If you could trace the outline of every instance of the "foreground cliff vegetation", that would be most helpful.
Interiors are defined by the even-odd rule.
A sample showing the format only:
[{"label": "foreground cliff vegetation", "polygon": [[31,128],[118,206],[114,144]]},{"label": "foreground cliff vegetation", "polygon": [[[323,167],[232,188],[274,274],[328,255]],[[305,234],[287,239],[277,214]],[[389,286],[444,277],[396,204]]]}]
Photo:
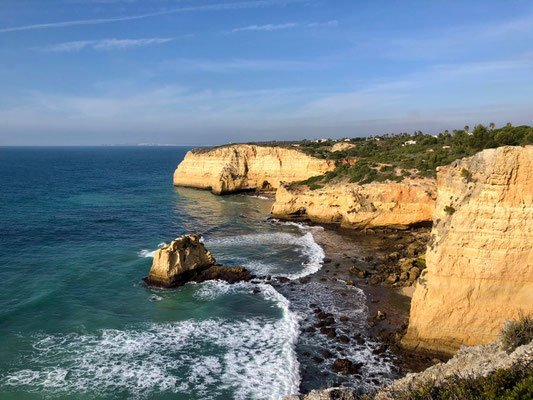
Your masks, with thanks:
[{"label": "foreground cliff vegetation", "polygon": [[449,377],[442,383],[438,385],[430,382],[410,391],[396,395],[395,398],[399,400],[445,400],[468,399],[512,400],[529,399],[533,398],[533,365],[531,363],[524,365],[519,364],[507,369],[500,369],[486,376],[478,377],[470,377],[459,374]]},{"label": "foreground cliff vegetation", "polygon": [[451,134],[447,131],[436,136],[424,134],[420,131],[410,135],[406,133],[391,135],[376,136],[372,138],[354,138],[344,142],[346,146],[345,150],[331,151],[335,141],[305,141],[299,144],[299,149],[304,152],[315,157],[335,160],[339,162],[336,169],[321,176],[313,177],[300,183],[309,185],[311,189],[316,189],[329,182],[348,179],[350,182],[364,184],[372,182],[394,181],[399,182],[408,177],[414,178],[435,177],[437,167],[449,164],[457,159],[470,156],[482,150],[507,145],[518,145],[533,144],[533,127],[523,125],[516,127],[509,125],[498,129],[490,129],[482,125],[477,125],[471,133],[467,128],[463,130],[454,130]]},{"label": "foreground cliff vegetation", "polygon": [[533,339],[533,315],[522,316],[518,321],[508,321],[501,333],[501,338],[504,349],[509,353],[513,351],[519,346],[530,343]]}]

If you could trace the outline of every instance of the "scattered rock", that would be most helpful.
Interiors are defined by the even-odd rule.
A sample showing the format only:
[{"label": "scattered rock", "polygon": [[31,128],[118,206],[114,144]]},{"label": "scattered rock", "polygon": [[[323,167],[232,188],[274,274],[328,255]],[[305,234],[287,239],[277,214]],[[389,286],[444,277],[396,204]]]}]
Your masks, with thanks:
[{"label": "scattered rock", "polygon": [[385,319],[386,319],[386,313],[379,310],[378,310],[377,314],[375,318],[377,320],[381,321]]},{"label": "scattered rock", "polygon": [[345,343],[345,344],[350,342],[349,338],[345,335],[340,335],[342,336],[338,336],[340,337],[338,338],[340,342]]},{"label": "scattered rock", "polygon": [[354,374],[359,372],[362,366],[362,363],[354,363],[347,359],[343,359],[339,358],[338,359],[337,358],[333,364],[332,369],[332,370],[337,373],[350,374]]}]

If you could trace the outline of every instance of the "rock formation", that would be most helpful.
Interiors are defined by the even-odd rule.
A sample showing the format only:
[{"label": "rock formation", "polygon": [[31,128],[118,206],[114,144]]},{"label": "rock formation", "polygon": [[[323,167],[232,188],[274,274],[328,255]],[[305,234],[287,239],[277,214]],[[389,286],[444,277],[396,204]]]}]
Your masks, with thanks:
[{"label": "rock formation", "polygon": [[336,143],[331,147],[331,151],[333,152],[338,151],[342,151],[350,149],[355,147],[355,144],[343,142],[338,142],[340,143]]},{"label": "rock formation", "polygon": [[215,260],[212,255],[200,241],[200,235],[185,235],[176,239],[169,244],[164,246],[155,252],[152,266],[148,277],[143,280],[150,286],[169,287],[178,286],[190,281],[201,282],[206,280],[221,279],[233,283],[239,281],[246,281],[252,278],[249,271],[242,267],[228,267],[215,265]]},{"label": "rock formation", "polygon": [[407,347],[450,353],[458,349],[462,344],[471,345],[488,342],[495,339],[506,320],[517,318],[521,312],[533,313],[533,146],[519,147],[508,146],[483,151],[471,157],[456,161],[438,171],[438,194],[432,231],[427,254],[427,268],[418,281],[411,306],[410,321],[408,331],[402,342]]},{"label": "rock formation", "polygon": [[435,183],[430,178],[399,183],[373,183],[364,185],[352,184],[346,184],[328,185],[322,188],[311,190],[306,187],[297,185],[282,185],[278,190],[271,212],[274,217],[308,219],[315,222],[328,223],[337,223],[344,227],[355,228],[390,227],[402,229],[417,224],[431,221],[433,215],[435,200]]},{"label": "rock formation", "polygon": [[272,190],[278,188],[281,182],[301,181],[313,176],[321,175],[335,168],[334,162],[330,160],[324,160],[309,156],[298,150],[278,147],[238,144],[209,149],[197,149],[189,151],[174,173],[174,185],[198,188],[211,190],[214,194],[224,194],[246,190]]}]

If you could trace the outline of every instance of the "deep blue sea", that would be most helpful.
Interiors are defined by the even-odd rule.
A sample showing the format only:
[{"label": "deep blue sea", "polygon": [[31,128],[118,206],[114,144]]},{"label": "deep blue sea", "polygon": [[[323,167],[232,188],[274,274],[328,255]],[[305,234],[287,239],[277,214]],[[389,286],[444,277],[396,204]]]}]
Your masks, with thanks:
[{"label": "deep blue sea", "polygon": [[261,285],[261,295],[253,295],[251,283],[231,285],[218,282],[192,284],[173,290],[156,290],[145,287],[141,281],[150,269],[153,252],[163,243],[185,233],[200,232],[218,262],[230,265],[245,265],[256,273],[300,277],[319,269],[324,254],[309,232],[296,225],[273,224],[267,221],[271,200],[244,195],[215,196],[206,191],[172,187],[172,173],[189,148],[118,147],[64,148],[0,148],[0,353],[0,399],[64,398],[69,399],[146,398],[155,399],[267,399],[297,392],[300,379],[295,347],[298,336],[298,320],[285,297],[268,285]]}]

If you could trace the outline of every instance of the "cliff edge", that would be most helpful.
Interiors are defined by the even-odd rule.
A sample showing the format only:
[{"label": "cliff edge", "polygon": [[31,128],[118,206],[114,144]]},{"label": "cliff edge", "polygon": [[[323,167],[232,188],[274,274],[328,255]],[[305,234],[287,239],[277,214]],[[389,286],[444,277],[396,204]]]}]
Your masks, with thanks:
[{"label": "cliff edge", "polygon": [[209,149],[196,149],[188,152],[183,160],[178,166],[174,174],[174,185],[210,190],[216,194],[224,194],[246,190],[273,190],[278,188],[281,182],[291,182],[304,180],[314,176],[321,175],[336,168],[334,161],[319,159],[296,150],[278,147],[238,144]]},{"label": "cliff edge", "polygon": [[274,217],[285,218],[303,218],[322,223],[336,223],[348,228],[360,228],[387,227],[403,229],[416,224],[431,221],[434,209],[436,188],[434,179],[419,179],[399,183],[395,182],[373,183],[362,185],[352,183],[329,185],[313,190],[303,186],[295,185],[281,185],[276,194],[276,200],[272,207],[271,213]]},{"label": "cliff edge", "polygon": [[496,338],[505,321],[518,318],[521,313],[533,313],[533,146],[517,147],[506,146],[482,151],[474,156],[456,161],[438,171],[438,193],[432,231],[427,253],[427,268],[418,281],[411,305],[410,321],[407,333],[402,342],[407,347],[453,354],[462,344],[471,345],[490,342]]}]

